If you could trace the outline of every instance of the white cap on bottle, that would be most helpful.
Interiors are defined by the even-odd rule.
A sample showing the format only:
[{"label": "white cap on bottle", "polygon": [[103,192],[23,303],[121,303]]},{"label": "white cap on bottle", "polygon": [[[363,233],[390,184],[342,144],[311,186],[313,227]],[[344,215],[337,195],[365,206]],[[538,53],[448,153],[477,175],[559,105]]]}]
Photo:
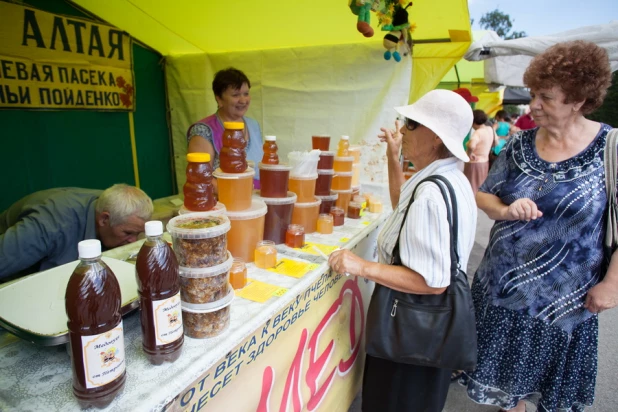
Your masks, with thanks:
[{"label": "white cap on bottle", "polygon": [[163,225],[161,221],[149,221],[145,223],[145,232],[146,236],[158,236],[162,234],[163,232]]},{"label": "white cap on bottle", "polygon": [[265,141],[276,141],[276,136],[272,136],[268,135],[270,136],[265,136]]},{"label": "white cap on bottle", "polygon": [[101,255],[101,242],[97,239],[90,239],[88,240],[84,240],[78,243],[78,254],[80,259],[89,259],[97,257]]},{"label": "white cap on bottle", "polygon": [[343,140],[349,140],[349,136],[345,135],[342,135],[341,138]]}]

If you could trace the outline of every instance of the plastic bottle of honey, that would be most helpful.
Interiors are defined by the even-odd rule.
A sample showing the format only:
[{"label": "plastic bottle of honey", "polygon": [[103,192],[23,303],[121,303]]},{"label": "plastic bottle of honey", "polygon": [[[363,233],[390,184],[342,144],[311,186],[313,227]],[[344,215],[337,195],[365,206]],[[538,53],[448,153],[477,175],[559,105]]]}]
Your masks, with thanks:
[{"label": "plastic bottle of honey", "polygon": [[67,314],[73,378],[73,392],[82,408],[90,406],[103,408],[110,404],[116,395],[124,386],[126,375],[126,359],[121,311],[121,293],[118,281],[112,271],[101,259],[101,244],[98,239],[79,241],[78,248],[80,262],[69,279],[65,296],[65,306]]},{"label": "plastic bottle of honey", "polygon": [[247,168],[246,155],[246,150],[247,142],[244,136],[244,122],[224,122],[223,124],[225,129],[222,136],[222,147],[219,156],[221,170],[226,173],[240,173],[245,172]]},{"label": "plastic bottle of honey", "polygon": [[146,239],[138,254],[136,264],[136,278],[140,300],[140,314],[142,334],[142,346],[147,357],[152,364],[159,365],[166,361],[173,362],[180,356],[184,339],[181,306],[178,264],[176,257],[168,243],[162,239],[163,229],[162,221],[150,221],[145,224]]},{"label": "plastic bottle of honey", "polygon": [[279,164],[279,158],[277,153],[278,149],[276,142],[276,136],[265,136],[265,142],[263,146],[263,151],[264,153],[261,164],[268,164],[275,165]]},{"label": "plastic bottle of honey", "polygon": [[343,137],[342,135],[338,144],[337,156],[340,157],[348,157],[349,155],[349,136],[347,136],[343,135]]},{"label": "plastic bottle of honey", "polygon": [[186,182],[183,187],[185,208],[190,211],[207,211],[211,210],[215,207],[216,203],[212,181],[212,167],[209,153],[187,153]]}]

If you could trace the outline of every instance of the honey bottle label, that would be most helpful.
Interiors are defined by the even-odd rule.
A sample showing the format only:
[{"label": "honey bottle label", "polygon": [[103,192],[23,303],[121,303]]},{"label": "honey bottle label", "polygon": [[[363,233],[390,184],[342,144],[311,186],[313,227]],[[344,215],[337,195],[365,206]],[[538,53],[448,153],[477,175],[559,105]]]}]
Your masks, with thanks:
[{"label": "honey bottle label", "polygon": [[122,375],[126,368],[125,357],[125,351],[123,331],[123,323],[122,321],[114,328],[101,334],[81,337],[86,387],[87,389],[103,386],[113,381],[117,378]]},{"label": "honey bottle label", "polygon": [[183,334],[183,327],[181,305],[180,292],[176,295],[166,299],[156,301],[152,301],[152,305],[156,345],[163,345],[171,343],[179,339]]}]

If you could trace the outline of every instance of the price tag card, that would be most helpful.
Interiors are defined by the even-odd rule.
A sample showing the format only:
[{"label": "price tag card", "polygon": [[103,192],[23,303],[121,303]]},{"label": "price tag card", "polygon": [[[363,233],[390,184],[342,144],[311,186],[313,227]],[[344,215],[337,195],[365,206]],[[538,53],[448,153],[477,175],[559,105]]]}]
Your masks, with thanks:
[{"label": "price tag card", "polygon": [[260,303],[264,303],[272,297],[274,296],[278,297],[283,295],[288,289],[251,279],[248,279],[248,284],[244,288],[235,291],[236,295],[245,299]]},{"label": "price tag card", "polygon": [[314,255],[320,255],[315,251],[314,247],[318,248],[321,251],[327,256],[335,250],[341,248],[338,246],[333,246],[314,243],[310,242],[306,242],[302,247],[294,250],[301,250],[302,252]]},{"label": "price tag card", "polygon": [[281,258],[277,263],[277,265],[273,268],[268,269],[268,271],[296,278],[300,278],[312,270],[313,270],[320,266],[317,264],[302,262],[285,258]]},{"label": "price tag card", "polygon": [[350,239],[346,237],[341,237],[339,241],[343,243],[347,243]]}]

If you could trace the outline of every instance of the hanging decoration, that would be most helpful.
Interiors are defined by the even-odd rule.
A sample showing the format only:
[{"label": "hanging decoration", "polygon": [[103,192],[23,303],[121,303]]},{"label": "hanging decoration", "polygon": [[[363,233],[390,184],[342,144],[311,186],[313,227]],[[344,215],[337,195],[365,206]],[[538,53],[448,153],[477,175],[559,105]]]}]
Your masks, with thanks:
[{"label": "hanging decoration", "polygon": [[[406,56],[412,53],[413,44],[411,35],[417,25],[409,23],[409,14],[407,10],[413,3],[406,0],[385,0],[386,6],[383,13],[379,12],[377,13],[379,24],[382,28],[382,31],[386,31],[390,32],[384,36],[383,45],[386,49],[384,53],[384,60],[390,60],[392,58],[397,62],[401,61],[401,55]],[[401,44],[401,54],[399,51]]]},{"label": "hanging decoration", "polygon": [[366,37],[373,37],[374,31],[370,24],[370,14],[373,11],[378,19],[378,25],[382,31],[389,31],[384,37],[383,44],[386,49],[384,53],[384,59],[389,60],[392,58],[397,62],[401,61],[401,56],[411,55],[413,44],[411,35],[417,25],[409,23],[409,15],[407,9],[413,4],[408,0],[349,0],[348,4],[353,14],[358,15],[357,24],[357,30]]}]

